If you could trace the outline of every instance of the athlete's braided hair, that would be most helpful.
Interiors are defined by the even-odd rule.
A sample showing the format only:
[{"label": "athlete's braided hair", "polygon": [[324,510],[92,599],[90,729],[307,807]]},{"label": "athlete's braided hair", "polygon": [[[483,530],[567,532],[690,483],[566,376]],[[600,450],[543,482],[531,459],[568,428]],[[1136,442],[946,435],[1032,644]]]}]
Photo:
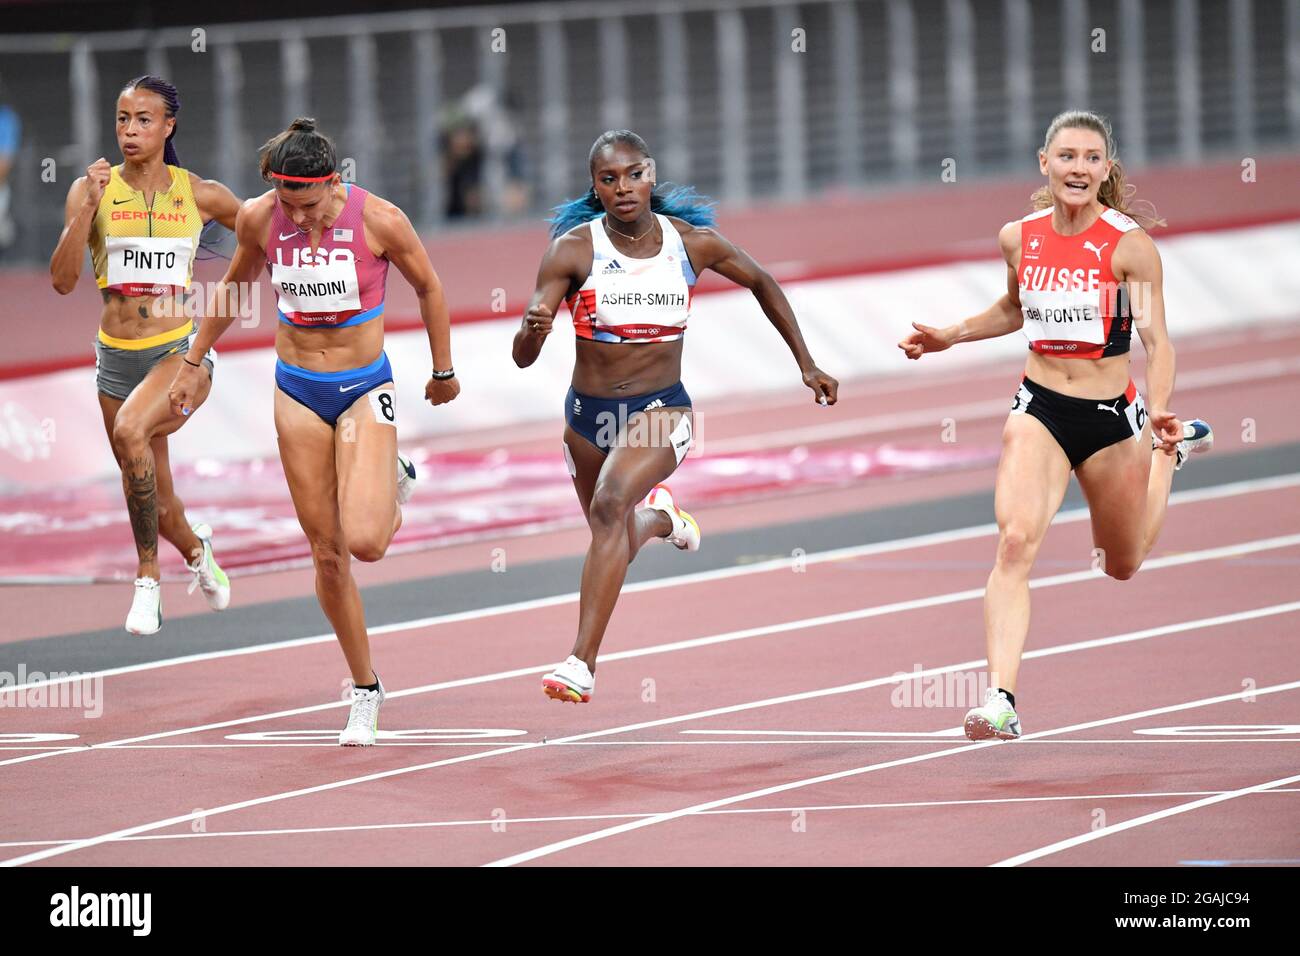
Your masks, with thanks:
[{"label": "athlete's braided hair", "polygon": [[[122,88],[119,95],[140,90],[152,92],[160,97],[164,105],[164,116],[174,119],[179,111],[181,103],[176,87],[156,75],[146,74],[131,80]],[[218,257],[227,259],[231,257],[221,250],[222,242],[231,233],[213,219],[204,225],[200,234],[198,259],[203,260]],[[178,154],[173,141],[178,130],[177,122],[166,140],[164,150],[164,164],[180,168]]]},{"label": "athlete's braided hair", "polygon": [[[158,76],[146,74],[129,81],[120,92],[127,93],[142,89],[150,91],[160,96],[165,107],[165,117],[175,119],[181,105],[177,90],[174,86]],[[172,131],[167,138],[164,151],[164,163],[173,166],[181,166],[173,141],[179,125],[174,123]]]},{"label": "athlete's braided hair", "polygon": [[[1049,125],[1042,150],[1045,154],[1057,134],[1064,129],[1086,129],[1097,133],[1103,137],[1107,157],[1113,161],[1111,172],[1098,190],[1098,200],[1104,205],[1127,215],[1137,221],[1145,228],[1167,225],[1166,221],[1158,216],[1152,203],[1145,200],[1134,202],[1133,197],[1137,187],[1127,182],[1124,169],[1116,156],[1115,143],[1109,121],[1097,113],[1081,110],[1070,110],[1058,114]],[[1051,207],[1053,202],[1049,186],[1042,186],[1033,193],[1031,200],[1034,210]]]},{"label": "athlete's braided hair", "polygon": [[[716,222],[714,201],[699,194],[693,187],[665,183],[654,187],[651,198],[651,210],[655,213],[678,218],[697,226],[713,226]],[[549,219],[551,238],[559,237],[575,226],[603,215],[605,211],[593,186],[586,195],[555,206]],[[647,157],[651,156],[648,146],[638,134],[629,130],[607,130],[596,139],[589,153],[589,172],[593,167],[598,155],[604,148],[620,143],[628,145]]]},{"label": "athlete's braided hair", "polygon": [[[273,181],[271,173],[293,176],[312,177],[325,176],[337,171],[337,158],[334,145],[330,139],[317,131],[315,119],[300,116],[292,122],[287,129],[268,140],[259,150],[261,177],[268,182]],[[290,190],[306,189],[315,184],[281,180],[274,180],[278,185]]]}]

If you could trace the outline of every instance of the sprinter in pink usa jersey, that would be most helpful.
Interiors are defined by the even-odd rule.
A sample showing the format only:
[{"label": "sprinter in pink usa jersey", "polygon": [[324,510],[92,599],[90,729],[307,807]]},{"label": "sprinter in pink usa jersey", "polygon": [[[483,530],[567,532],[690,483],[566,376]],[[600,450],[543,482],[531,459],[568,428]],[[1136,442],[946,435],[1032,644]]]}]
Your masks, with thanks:
[{"label": "sprinter in pink usa jersey", "polygon": [[285,474],[300,524],[311,542],[318,600],[339,641],[354,682],[351,711],[339,743],[345,746],[373,745],[384,688],[372,666],[362,602],[350,570],[350,557],[371,563],[382,558],[402,520],[400,505],[409,499],[416,478],[412,462],[397,452],[397,397],[383,336],[385,282],[391,262],[415,289],[429,340],[433,369],[423,394],[432,405],[450,402],[460,392],[451,361],[449,317],[438,278],[414,229],[401,209],[357,186],[341,182],[333,143],[316,130],[314,120],[299,118],[260,149],[262,175],[274,188],[242,205],[236,226],[238,248],[170,392],[173,409],[179,416],[190,412],[199,385],[197,362],[240,313],[232,306],[266,266],[278,301],[275,425]]}]

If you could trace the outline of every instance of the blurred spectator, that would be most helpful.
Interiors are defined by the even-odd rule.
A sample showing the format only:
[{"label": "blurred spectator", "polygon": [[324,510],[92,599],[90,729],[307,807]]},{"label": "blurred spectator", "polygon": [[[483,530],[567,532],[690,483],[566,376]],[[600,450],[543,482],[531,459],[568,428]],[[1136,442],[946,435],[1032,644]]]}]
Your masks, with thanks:
[{"label": "blurred spectator", "polygon": [[441,148],[447,202],[445,212],[448,218],[472,218],[498,214],[508,217],[520,216],[528,208],[528,192],[524,177],[523,153],[517,124],[508,108],[490,85],[479,85],[468,91],[448,114],[442,123]]},{"label": "blurred spectator", "polygon": [[481,183],[484,153],[477,125],[468,117],[458,113],[452,116],[444,125],[442,144],[445,185],[447,200],[445,213],[448,219],[482,216]]},{"label": "blurred spectator", "polygon": [[12,169],[16,160],[21,136],[21,123],[18,115],[8,103],[9,97],[2,81],[0,81],[0,253],[13,244],[16,236],[16,228],[11,213],[11,190],[10,181]]}]

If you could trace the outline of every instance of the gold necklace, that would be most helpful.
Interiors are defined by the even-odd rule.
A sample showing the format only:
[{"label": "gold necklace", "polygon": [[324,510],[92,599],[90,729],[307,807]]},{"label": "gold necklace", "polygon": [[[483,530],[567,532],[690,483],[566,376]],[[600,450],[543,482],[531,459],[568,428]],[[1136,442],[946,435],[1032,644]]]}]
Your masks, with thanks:
[{"label": "gold necklace", "polygon": [[611,235],[617,234],[632,242],[638,241],[650,233],[658,223],[657,215],[649,228],[639,236],[633,237],[611,229],[608,224],[608,217],[601,217],[606,231]]}]

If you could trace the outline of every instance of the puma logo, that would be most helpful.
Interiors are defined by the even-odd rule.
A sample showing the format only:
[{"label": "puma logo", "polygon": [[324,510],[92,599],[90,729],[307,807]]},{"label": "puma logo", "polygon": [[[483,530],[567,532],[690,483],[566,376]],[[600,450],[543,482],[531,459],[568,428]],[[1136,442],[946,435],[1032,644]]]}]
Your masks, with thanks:
[{"label": "puma logo", "polygon": [[1118,399],[1111,405],[1107,405],[1102,403],[1098,403],[1097,408],[1102,410],[1106,410],[1111,412],[1118,417],[1119,416],[1118,407]]},{"label": "puma logo", "polygon": [[1082,247],[1094,253],[1100,263],[1102,250],[1108,246],[1109,242],[1104,243],[1099,247],[1095,246],[1091,241],[1085,241]]}]

